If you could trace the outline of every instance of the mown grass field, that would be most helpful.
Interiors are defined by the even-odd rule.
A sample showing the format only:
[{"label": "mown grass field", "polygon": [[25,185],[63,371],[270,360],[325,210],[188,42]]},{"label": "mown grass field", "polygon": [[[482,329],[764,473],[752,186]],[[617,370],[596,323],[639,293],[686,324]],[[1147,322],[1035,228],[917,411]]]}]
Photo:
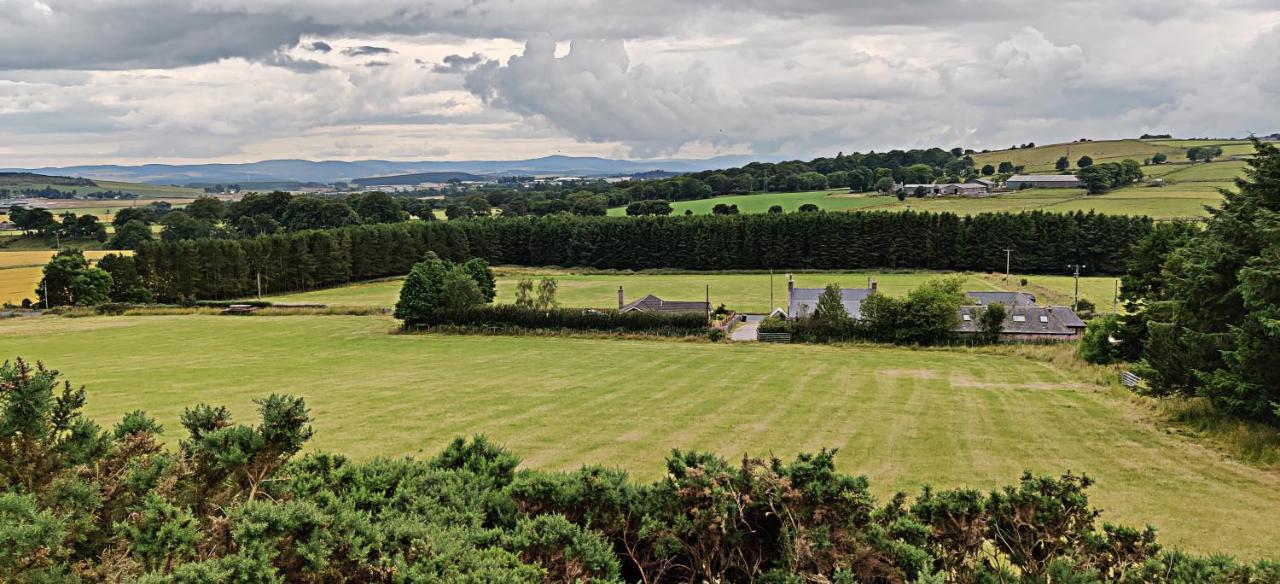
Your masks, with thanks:
[{"label": "mown grass field", "polygon": [[[558,298],[563,306],[605,308],[616,307],[618,287],[622,285],[627,302],[652,294],[667,300],[702,300],[709,284],[712,305],[722,304],[740,312],[764,313],[770,311],[770,280],[768,274],[626,273],[577,273],[570,271],[499,267],[494,270],[498,277],[498,302],[510,303],[514,300],[516,284],[521,277],[537,278],[544,274],[557,278]],[[316,303],[332,305],[393,306],[398,298],[402,280],[392,279],[308,292],[268,297],[271,301],[283,303]],[[1070,305],[1074,291],[1073,278],[1061,276],[1013,276],[1008,287],[1004,286],[1004,274],[962,274],[967,291],[1022,290],[1034,293],[1042,304]],[[934,272],[811,272],[794,274],[796,285],[802,287],[823,287],[830,282],[846,287],[866,287],[869,277],[875,276],[881,291],[893,295],[902,295],[930,278],[945,274]],[[1081,282],[1081,297],[1093,301],[1102,312],[1109,312],[1112,305],[1115,278],[1106,277],[1082,277]],[[773,307],[785,306],[787,302],[786,273],[779,271],[773,277]],[[1028,278],[1028,287],[1019,286],[1021,277]]]},{"label": "mown grass field", "polygon": [[125,412],[143,408],[160,419],[170,446],[183,437],[177,420],[184,408],[200,402],[228,405],[240,421],[254,423],[252,400],[276,391],[305,397],[315,419],[316,435],[310,447],[358,457],[435,454],[453,437],[482,431],[520,453],[527,467],[570,470],[586,463],[622,467],[647,480],[659,477],[664,456],[674,447],[714,450],[732,459],[744,454],[789,456],[827,446],[841,448],[838,463],[844,471],[868,475],[880,496],[901,488],[914,492],[923,484],[986,489],[1013,482],[1025,468],[1043,473],[1084,472],[1099,481],[1091,496],[1109,520],[1157,526],[1165,543],[1201,552],[1224,550],[1248,557],[1273,554],[1280,544],[1280,475],[1239,464],[1158,426],[1127,394],[1093,383],[1094,373],[1074,364],[965,350],[935,351],[856,346],[722,345],[697,342],[388,334],[396,322],[381,317],[248,317],[182,316],[20,319],[0,322],[0,354],[41,360],[88,388],[88,413],[109,427]]},{"label": "mown grass field", "polygon": [[[17,305],[23,298],[36,299],[35,289],[42,276],[42,266],[58,252],[54,250],[36,250],[8,251],[0,250],[0,303],[10,302]],[[132,253],[130,252],[113,252],[97,250],[85,252],[85,256],[91,260],[96,260],[108,253]]]},{"label": "mown grass field", "polygon": [[[695,214],[711,214],[713,207],[718,204],[737,205],[740,212],[746,214],[767,212],[769,208],[775,205],[781,205],[786,213],[797,212],[802,205],[813,204],[824,210],[849,210],[881,205],[888,202],[888,198],[869,196],[865,194],[849,194],[847,189],[833,189],[833,190],[786,193],[764,193],[718,197],[710,199],[672,202],[673,214],[681,215],[690,210]],[[625,216],[625,207],[619,207],[608,210],[611,216]]]}]

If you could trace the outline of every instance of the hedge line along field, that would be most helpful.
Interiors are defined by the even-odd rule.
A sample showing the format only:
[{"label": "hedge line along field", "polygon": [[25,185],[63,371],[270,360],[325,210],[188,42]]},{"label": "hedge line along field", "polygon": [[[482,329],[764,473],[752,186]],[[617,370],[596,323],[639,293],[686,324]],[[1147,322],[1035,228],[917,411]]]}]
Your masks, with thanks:
[{"label": "hedge line along field", "polygon": [[[804,204],[813,204],[824,210],[852,210],[861,208],[885,205],[891,199],[863,193],[849,193],[847,189],[834,189],[830,190],[789,193],[763,193],[717,197],[709,199],[672,202],[673,214],[683,214],[687,211],[691,211],[695,214],[710,214],[717,204],[736,205],[741,213],[766,213],[773,205],[781,205],[785,213],[796,212]],[[617,207],[609,210],[611,216],[625,216],[625,207]]]},{"label": "hedge line along field", "polygon": [[[618,287],[622,285],[627,302],[652,294],[667,300],[702,300],[709,284],[712,305],[723,304],[736,311],[760,313],[771,311],[769,300],[770,281],[768,273],[577,273],[570,271],[498,267],[494,270],[498,278],[498,302],[513,302],[517,282],[522,278],[555,277],[558,283],[558,298],[562,305],[569,307],[596,308],[615,308]],[[270,301],[284,303],[373,306],[393,306],[397,301],[402,280],[391,279],[294,294],[266,297]],[[928,279],[944,274],[935,272],[800,272],[793,275],[798,287],[823,287],[829,283],[837,283],[844,287],[866,287],[869,277],[875,277],[881,291],[893,295],[903,295]],[[1004,285],[1004,274],[992,275],[971,273],[964,274],[966,289],[978,291],[1003,290],[1023,290],[1034,294],[1044,304],[1070,305],[1074,291],[1073,278],[1058,276],[1012,276],[1009,287]],[[1115,279],[1108,277],[1081,277],[1081,297],[1093,301],[1101,311],[1110,311],[1114,294]],[[773,278],[774,307],[785,306],[787,301],[786,274],[778,271]],[[1028,287],[1020,286],[1020,279],[1028,278]]]},{"label": "hedge line along field", "polygon": [[1095,371],[1063,358],[1038,360],[975,350],[919,350],[873,346],[729,345],[698,342],[568,338],[390,334],[396,321],[380,317],[286,317],[156,316],[22,319],[0,322],[0,355],[43,361],[88,391],[87,413],[109,428],[126,412],[141,408],[159,419],[170,447],[183,437],[178,420],[183,408],[202,402],[228,406],[239,421],[254,420],[252,400],[274,392],[302,395],[313,412],[316,434],[310,447],[359,458],[435,454],[454,436],[482,432],[522,454],[526,468],[569,469],[592,463],[624,467],[643,479],[656,479],[671,447],[710,449],[732,459],[744,453],[788,457],[825,446],[840,447],[837,464],[846,472],[869,475],[882,498],[901,488],[916,493],[921,484],[985,489],[1011,482],[1026,468],[1040,473],[1085,472],[1099,481],[1090,494],[1109,520],[1159,527],[1163,543],[1199,552],[1226,551],[1250,558],[1280,550],[1280,474],[1232,462],[1179,434],[1165,431],[1126,392],[1094,384]]}]

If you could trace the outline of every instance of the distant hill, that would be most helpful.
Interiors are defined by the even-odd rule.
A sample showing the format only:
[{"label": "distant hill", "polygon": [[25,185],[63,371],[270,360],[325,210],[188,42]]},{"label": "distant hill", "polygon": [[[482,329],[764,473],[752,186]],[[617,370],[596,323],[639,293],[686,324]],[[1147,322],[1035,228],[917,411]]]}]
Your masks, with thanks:
[{"label": "distant hill", "polygon": [[738,166],[763,158],[756,156],[726,156],[700,160],[680,159],[642,161],[617,160],[594,157],[549,156],[535,159],[503,161],[435,161],[404,162],[375,160],[349,161],[272,160],[240,164],[204,164],[182,165],[152,164],[136,166],[102,165],[39,168],[35,169],[0,169],[65,175],[102,180],[159,184],[237,184],[280,181],[329,183],[350,181],[362,178],[438,172],[456,172],[487,176],[546,175],[573,176],[594,176],[627,175],[652,171],[684,173]]},{"label": "distant hill", "polygon": [[406,185],[410,186],[425,183],[445,183],[452,180],[465,181],[474,181],[485,180],[485,176],[462,172],[430,172],[377,177],[371,177],[355,179],[349,182],[362,187],[366,187],[374,185]]},{"label": "distant hill", "polygon": [[82,178],[59,176],[53,176],[28,172],[0,172],[0,187],[48,186],[96,186],[93,180]]}]

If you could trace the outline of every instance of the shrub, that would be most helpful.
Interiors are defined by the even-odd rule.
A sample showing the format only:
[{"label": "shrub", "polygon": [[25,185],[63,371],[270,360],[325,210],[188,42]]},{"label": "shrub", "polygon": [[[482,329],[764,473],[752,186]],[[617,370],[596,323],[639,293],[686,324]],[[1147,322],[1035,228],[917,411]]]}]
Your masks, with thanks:
[{"label": "shrub", "polygon": [[605,310],[573,308],[529,308],[508,304],[497,304],[452,308],[439,308],[405,323],[406,328],[441,326],[466,326],[486,328],[555,329],[613,331],[671,336],[703,335],[708,325],[706,315],[701,313],[658,313],[638,311],[623,313],[611,309]]},{"label": "shrub", "polygon": [[1120,329],[1119,319],[1115,316],[1108,316],[1094,319],[1089,322],[1078,346],[1078,352],[1081,358],[1091,363],[1100,364],[1108,364],[1117,362],[1122,360],[1122,352],[1120,344],[1111,341]]}]

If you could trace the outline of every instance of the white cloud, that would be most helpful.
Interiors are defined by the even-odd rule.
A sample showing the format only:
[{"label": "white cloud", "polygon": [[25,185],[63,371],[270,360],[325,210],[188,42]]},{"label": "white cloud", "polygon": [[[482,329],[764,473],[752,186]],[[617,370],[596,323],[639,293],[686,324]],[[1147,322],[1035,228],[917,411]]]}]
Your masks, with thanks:
[{"label": "white cloud", "polygon": [[557,153],[655,156],[754,152],[804,157],[841,151],[923,146],[1002,147],[1014,143],[1126,136],[1156,130],[1185,135],[1236,135],[1280,131],[1280,6],[1257,0],[1144,0],[1120,3],[1007,0],[866,2],[835,0],[657,0],[641,3],[594,0],[497,1],[493,0],[303,0],[0,0],[0,144],[0,166],[194,159],[243,160],[262,157],[509,158]]}]

